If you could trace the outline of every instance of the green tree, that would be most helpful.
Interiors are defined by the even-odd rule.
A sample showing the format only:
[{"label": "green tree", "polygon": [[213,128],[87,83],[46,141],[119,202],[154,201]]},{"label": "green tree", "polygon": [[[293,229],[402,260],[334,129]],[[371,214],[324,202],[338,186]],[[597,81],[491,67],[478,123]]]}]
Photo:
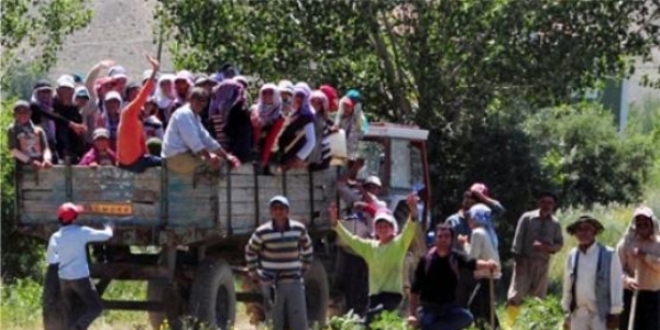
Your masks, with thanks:
[{"label": "green tree", "polygon": [[536,140],[535,155],[540,159],[546,176],[551,179],[562,199],[572,206],[581,205],[590,207],[596,203],[606,204],[615,201],[627,203],[636,202],[640,197],[654,160],[655,152],[650,136],[633,135],[622,139],[613,124],[611,112],[594,103],[584,103],[573,106],[562,106],[543,110],[531,117],[526,124],[526,129],[531,137]]},{"label": "green tree", "polygon": [[[3,50],[0,62],[0,84],[3,90],[0,123],[1,127],[7,127],[13,120],[11,108],[13,99],[30,96],[26,91],[34,81],[28,81],[43,72],[47,72],[56,62],[58,52],[66,36],[87,25],[91,19],[91,11],[85,7],[86,0],[8,0],[2,2],[0,8],[2,33],[0,39]],[[0,139],[0,179],[1,201],[2,277],[4,281],[10,281],[16,278],[29,277],[37,277],[43,272],[40,268],[44,245],[19,233],[15,225],[14,160],[8,152],[6,135],[4,131]],[[34,62],[26,62],[22,60],[29,49]]]},{"label": "green tree", "polygon": [[651,49],[658,44],[658,1],[634,0],[627,1],[607,0],[563,1],[487,0],[339,0],[330,2],[318,0],[230,1],[162,0],[156,17],[170,27],[175,42],[173,50],[177,67],[206,71],[216,70],[222,62],[234,62],[245,72],[268,82],[285,78],[310,81],[315,84],[332,83],[340,89],[360,88],[365,96],[365,107],[370,118],[418,124],[431,130],[429,150],[434,175],[435,201],[444,215],[455,210],[463,190],[474,180],[486,181],[504,202],[515,204],[507,215],[512,219],[529,204],[533,192],[552,184],[542,176],[543,166],[531,153],[535,142],[519,126],[534,109],[570,102],[576,93],[596,85],[606,76],[626,76],[634,71],[633,58],[649,59]]}]

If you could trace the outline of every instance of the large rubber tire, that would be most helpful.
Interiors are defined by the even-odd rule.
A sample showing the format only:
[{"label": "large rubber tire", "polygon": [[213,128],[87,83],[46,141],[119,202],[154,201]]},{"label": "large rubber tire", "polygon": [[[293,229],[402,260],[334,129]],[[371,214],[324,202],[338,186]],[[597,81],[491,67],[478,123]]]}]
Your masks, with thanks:
[{"label": "large rubber tire", "polygon": [[201,325],[212,329],[228,329],[232,327],[236,318],[236,295],[234,285],[234,278],[231,267],[228,263],[220,259],[215,260],[209,259],[202,262],[198,267],[192,283],[189,302],[190,309],[190,313],[194,320]]},{"label": "large rubber tire", "polygon": [[154,330],[161,330],[164,321],[167,320],[170,329],[177,330],[182,327],[181,316],[184,316],[185,308],[184,298],[179,295],[177,291],[177,287],[160,280],[150,280],[147,285],[147,301],[162,301],[165,309],[164,311],[148,311],[149,322]]},{"label": "large rubber tire", "polygon": [[325,327],[326,323],[327,313],[329,305],[329,281],[327,273],[323,264],[318,260],[314,260],[310,266],[310,268],[305,274],[304,279],[308,321],[311,327],[317,325],[322,328]]},{"label": "large rubber tire", "polygon": [[66,330],[66,310],[61,295],[59,281],[58,270],[57,266],[49,266],[46,274],[42,296],[42,314],[44,329],[47,330]]}]

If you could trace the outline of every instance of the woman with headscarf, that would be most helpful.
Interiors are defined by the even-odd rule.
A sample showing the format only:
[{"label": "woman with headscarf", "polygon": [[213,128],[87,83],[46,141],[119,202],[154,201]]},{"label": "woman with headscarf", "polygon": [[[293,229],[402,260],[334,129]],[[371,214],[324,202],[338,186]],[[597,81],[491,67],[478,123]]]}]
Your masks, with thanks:
[{"label": "woman with headscarf", "polygon": [[295,87],[292,105],[292,112],[288,117],[283,131],[278,140],[278,148],[281,155],[281,170],[285,171],[291,168],[303,168],[307,166],[306,161],[312,152],[316,142],[316,138],[314,126],[314,114],[309,101],[311,95],[311,91],[303,87]]},{"label": "woman with headscarf", "polygon": [[280,92],[280,96],[282,100],[282,111],[284,116],[288,116],[292,112],[291,108],[293,99],[294,90],[294,86],[291,81],[287,80],[282,80],[278,83],[278,87]]},{"label": "woman with headscarf", "polygon": [[334,123],[330,118],[329,114],[330,110],[330,104],[326,94],[319,90],[317,90],[312,92],[310,102],[315,112],[314,121],[316,137],[316,144],[309,160],[310,165],[310,169],[314,171],[326,169],[330,166],[331,157],[330,140],[330,134],[336,130]]},{"label": "woman with headscarf", "polygon": [[347,152],[349,164],[348,178],[354,179],[360,169],[364,164],[364,160],[361,156],[359,150],[359,142],[368,129],[368,123],[365,115],[362,110],[362,98],[360,94],[357,90],[352,89],[348,91],[346,95],[339,100],[339,110],[335,119],[335,124],[346,133]]},{"label": "woman with headscarf", "polygon": [[252,126],[249,109],[246,108],[246,103],[243,85],[233,79],[224,79],[214,90],[209,110],[209,114],[213,127],[212,135],[221,145],[226,150],[235,156],[242,162],[248,160],[252,147]]},{"label": "woman with headscarf", "polygon": [[260,90],[257,104],[252,107],[251,114],[253,129],[253,140],[254,144],[260,151],[260,165],[264,174],[269,174],[269,163],[273,148],[278,140],[276,140],[284,126],[285,120],[282,113],[282,103],[278,87],[270,83],[262,86]]},{"label": "woman with headscarf", "polygon": [[[476,204],[468,210],[468,223],[472,230],[470,241],[465,243],[465,250],[468,254],[470,259],[481,260],[494,260],[497,264],[497,269],[493,272],[488,270],[478,269],[474,271],[474,277],[478,283],[472,294],[469,304],[469,308],[475,318],[475,322],[480,329],[490,329],[490,320],[491,310],[494,306],[495,297],[490,297],[490,293],[495,291],[489,286],[494,282],[493,280],[501,278],[501,270],[500,260],[498,252],[498,240],[492,222],[491,209],[484,204]],[[490,330],[499,329],[499,321],[495,314],[495,329]]]},{"label": "woman with headscarf", "polygon": [[164,125],[166,127],[170,117],[173,112],[176,105],[176,95],[174,85],[175,75],[171,74],[164,74],[159,77],[154,96],[154,99],[158,108],[158,117]]},{"label": "woman with headscarf", "polygon": [[630,316],[633,296],[637,290],[637,302],[634,320],[634,329],[660,329],[660,229],[658,221],[655,217],[652,208],[641,206],[635,210],[627,231],[617,245],[616,250],[623,268],[624,304],[624,309],[621,315],[619,329],[624,330],[629,329]]},{"label": "woman with headscarf", "polygon": [[193,76],[191,72],[186,70],[180,70],[176,75],[174,81],[173,79],[176,98],[174,108],[176,110],[187,102],[188,96],[193,86]]}]

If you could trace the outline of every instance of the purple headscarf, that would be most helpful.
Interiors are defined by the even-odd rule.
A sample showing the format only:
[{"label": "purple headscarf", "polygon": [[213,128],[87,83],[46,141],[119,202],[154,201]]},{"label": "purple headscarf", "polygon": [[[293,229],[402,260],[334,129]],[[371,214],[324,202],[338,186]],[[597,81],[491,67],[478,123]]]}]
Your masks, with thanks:
[{"label": "purple headscarf", "polygon": [[218,86],[214,88],[209,111],[210,116],[221,115],[225,123],[230,110],[235,106],[235,105],[244,100],[243,86],[233,79],[224,79]]},{"label": "purple headscarf", "polygon": [[313,112],[310,103],[311,90],[307,87],[303,86],[298,86],[294,88],[294,97],[299,94],[304,96],[303,97],[302,103],[299,109],[294,109],[294,115],[301,115],[305,114],[309,115],[313,115]]}]

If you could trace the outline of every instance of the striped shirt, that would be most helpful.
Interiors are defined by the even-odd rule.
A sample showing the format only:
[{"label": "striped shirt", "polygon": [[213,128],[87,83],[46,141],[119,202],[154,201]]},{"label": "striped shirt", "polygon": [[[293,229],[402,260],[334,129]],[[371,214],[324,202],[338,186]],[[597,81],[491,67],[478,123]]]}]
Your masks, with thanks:
[{"label": "striped shirt", "polygon": [[303,269],[311,263],[313,251],[310,238],[304,225],[298,221],[288,220],[287,224],[283,230],[279,230],[272,221],[262,225],[252,235],[245,249],[247,265],[250,272],[258,272],[260,277],[265,280],[282,279],[294,279],[301,278]]}]

